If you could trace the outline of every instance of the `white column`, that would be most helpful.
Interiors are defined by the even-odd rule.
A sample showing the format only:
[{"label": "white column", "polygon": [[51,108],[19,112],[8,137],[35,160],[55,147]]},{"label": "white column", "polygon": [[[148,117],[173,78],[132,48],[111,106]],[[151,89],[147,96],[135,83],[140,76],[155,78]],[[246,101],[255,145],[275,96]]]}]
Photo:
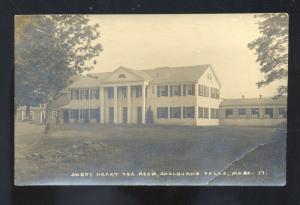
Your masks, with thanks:
[{"label": "white column", "polygon": [[23,122],[24,118],[24,111],[21,111],[21,119]]},{"label": "white column", "polygon": [[105,123],[106,119],[105,121],[105,116],[104,101],[104,87],[100,87],[100,113],[101,117],[100,115],[100,120],[102,124]]},{"label": "white column", "polygon": [[127,86],[127,123],[131,123],[131,86]]},{"label": "white column", "polygon": [[118,99],[117,86],[114,86],[114,122],[115,124],[118,123],[118,106],[117,101]]},{"label": "white column", "polygon": [[142,123],[145,124],[146,120],[146,115],[145,117],[146,113],[146,100],[145,89],[146,91],[145,87],[146,87],[144,83],[142,86]]}]

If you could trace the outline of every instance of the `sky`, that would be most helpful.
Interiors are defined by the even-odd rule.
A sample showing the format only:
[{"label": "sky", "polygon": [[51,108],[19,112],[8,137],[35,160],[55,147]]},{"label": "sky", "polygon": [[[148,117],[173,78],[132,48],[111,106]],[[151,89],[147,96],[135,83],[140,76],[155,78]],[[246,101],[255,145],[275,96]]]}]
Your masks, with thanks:
[{"label": "sky", "polygon": [[155,68],[160,67],[172,67],[207,64],[211,64],[222,85],[221,92],[221,98],[239,98],[243,95],[247,98],[263,96],[273,96],[276,91],[276,87],[284,82],[275,82],[264,88],[257,89],[256,83],[265,76],[259,71],[260,67],[256,60],[256,56],[253,50],[248,49],[247,44],[260,36],[258,28],[257,21],[252,14],[181,14],[169,15],[161,14],[159,15],[93,15],[89,16],[91,24],[98,23],[100,26],[100,37],[99,41],[103,47],[103,51],[97,59],[97,64],[91,72],[105,72],[112,71],[118,67],[123,66],[138,70]]}]

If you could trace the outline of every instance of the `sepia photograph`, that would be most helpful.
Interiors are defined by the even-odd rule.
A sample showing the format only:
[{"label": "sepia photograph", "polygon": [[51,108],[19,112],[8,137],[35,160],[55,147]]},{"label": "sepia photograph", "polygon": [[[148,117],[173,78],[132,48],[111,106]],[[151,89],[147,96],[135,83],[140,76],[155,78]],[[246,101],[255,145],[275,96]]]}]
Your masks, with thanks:
[{"label": "sepia photograph", "polygon": [[98,185],[197,186],[284,186],[286,181],[287,100],[288,86],[288,43],[289,17],[287,13],[237,13],[233,14],[162,14],[40,15],[15,15],[14,20],[14,165],[14,182],[16,186],[67,185]]}]

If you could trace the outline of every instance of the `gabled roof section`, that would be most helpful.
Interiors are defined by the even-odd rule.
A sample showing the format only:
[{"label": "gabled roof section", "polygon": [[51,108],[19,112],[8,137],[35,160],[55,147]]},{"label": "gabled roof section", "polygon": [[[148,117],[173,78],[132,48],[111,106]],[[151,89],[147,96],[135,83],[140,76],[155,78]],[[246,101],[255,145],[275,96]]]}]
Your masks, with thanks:
[{"label": "gabled roof section", "polygon": [[248,98],[230,99],[225,99],[221,102],[220,106],[253,106],[257,105],[261,106],[266,105],[287,105],[287,97],[282,97],[275,99],[274,99],[271,97],[267,97],[263,98]]},{"label": "gabled roof section", "polygon": [[112,72],[108,72],[104,73],[97,73],[89,74],[86,76],[80,76],[80,78],[76,79],[72,84],[67,87],[70,88],[82,88],[95,87],[99,87],[105,77],[107,77]]},{"label": "gabled roof section", "polygon": [[82,76],[67,88],[80,88],[97,87],[106,82],[112,75],[120,70],[123,70],[131,74],[144,81],[149,81],[154,84],[173,83],[196,83],[199,79],[204,73],[207,69],[211,68],[211,69],[219,84],[221,85],[211,65],[209,63],[204,65],[198,65],[178,67],[161,67],[153,69],[143,70],[137,70],[121,66],[112,72],[100,73],[96,73],[90,74],[86,76]]},{"label": "gabled roof section", "polygon": [[147,81],[151,80],[151,78],[147,73],[142,70],[137,70],[129,68],[122,66],[121,66],[115,70],[105,77],[102,82],[106,82],[107,79],[112,75],[120,70],[124,70],[128,72],[129,73],[133,74],[135,76],[139,79],[142,80]]},{"label": "gabled roof section", "polygon": [[221,85],[222,86],[220,81],[217,76],[212,66],[209,64],[209,66],[211,69],[214,75],[214,76],[220,87],[221,89]]},{"label": "gabled roof section", "polygon": [[186,66],[182,67],[162,67],[150,70],[144,70],[153,80],[150,82],[156,84],[165,83],[180,83],[189,82],[193,83],[198,81],[198,80],[203,74],[210,66],[209,64],[205,65]]}]

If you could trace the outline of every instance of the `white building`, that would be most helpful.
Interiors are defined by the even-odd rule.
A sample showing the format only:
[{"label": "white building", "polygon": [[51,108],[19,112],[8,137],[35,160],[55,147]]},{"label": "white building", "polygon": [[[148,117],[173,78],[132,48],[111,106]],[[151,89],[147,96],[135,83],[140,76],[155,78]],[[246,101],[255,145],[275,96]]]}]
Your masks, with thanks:
[{"label": "white building", "polygon": [[282,97],[275,99],[270,97],[266,98],[259,97],[261,98],[252,98],[230,99],[225,99],[220,105],[220,125],[241,126],[273,126],[287,121],[287,97]]},{"label": "white building", "polygon": [[164,67],[148,70],[137,70],[121,67],[112,72],[91,74],[78,80],[68,87],[70,101],[69,105],[63,107],[63,114],[64,122],[91,122],[120,124],[153,122],[157,124],[196,125],[219,125],[219,106],[221,102],[220,95],[220,91],[221,85],[211,65],[195,65],[197,66],[175,67]]}]

